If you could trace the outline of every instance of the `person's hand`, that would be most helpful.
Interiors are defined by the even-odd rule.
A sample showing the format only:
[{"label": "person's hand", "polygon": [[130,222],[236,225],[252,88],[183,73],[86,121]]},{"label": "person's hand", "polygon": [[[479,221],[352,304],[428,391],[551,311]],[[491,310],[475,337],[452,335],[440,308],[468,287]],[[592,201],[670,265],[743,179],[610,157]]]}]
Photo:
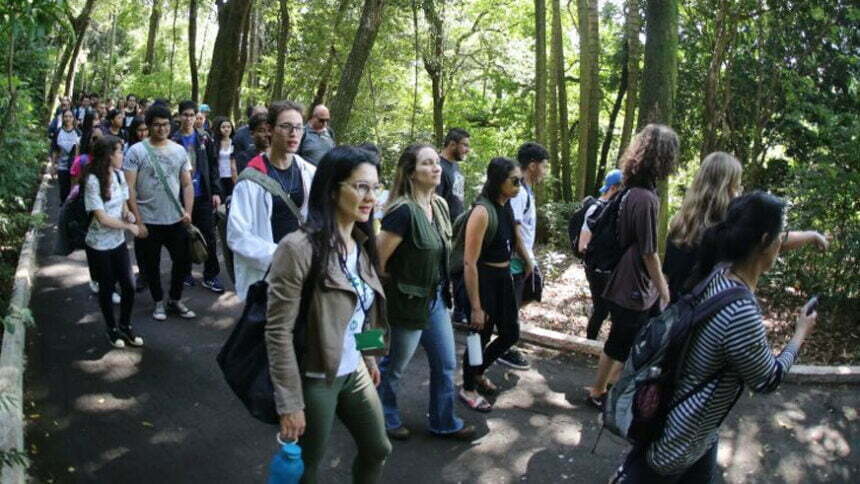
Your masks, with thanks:
[{"label": "person's hand", "polygon": [[659,289],[659,306],[660,312],[664,311],[669,304],[671,299],[669,291],[667,286],[665,285]]},{"label": "person's hand", "polygon": [[138,229],[138,233],[136,237],[143,239],[148,237],[149,233],[147,227],[142,223],[138,223],[137,225]]},{"label": "person's hand", "polygon": [[190,225],[191,223],[191,216],[188,212],[183,210],[183,215],[180,221],[184,225]]},{"label": "person's hand", "polygon": [[810,234],[810,243],[814,245],[819,249],[824,250],[828,249],[831,236],[826,236],[816,231],[812,231]]},{"label": "person's hand", "polygon": [[127,229],[133,236],[138,237],[139,233],[140,233],[140,228],[139,226],[135,224],[129,223],[126,227]]},{"label": "person's hand", "polygon": [[484,327],[487,317],[485,312],[480,308],[474,308],[471,312],[471,318],[469,327],[474,330],[481,331]]},{"label": "person's hand", "polygon": [[283,441],[296,441],[304,433],[306,425],[305,416],[303,409],[295,412],[284,414],[280,416],[280,436]]},{"label": "person's hand", "polygon": [[526,278],[528,278],[534,271],[536,267],[536,265],[533,260],[530,259],[525,261],[524,276]]},{"label": "person's hand", "polygon": [[373,366],[368,368],[368,372],[374,386],[378,387],[381,381],[381,374],[377,366]]},{"label": "person's hand", "polygon": [[813,309],[811,313],[807,315],[807,313],[813,301],[808,301],[801,309],[795,327],[797,333],[803,333],[805,337],[810,334],[816,325],[817,319],[817,311]]},{"label": "person's hand", "polygon": [[221,200],[219,195],[213,195],[212,198],[212,205],[214,210],[217,210],[221,203]]},{"label": "person's hand", "polygon": [[135,224],[137,222],[133,213],[129,211],[128,211],[124,213],[124,220],[129,223],[131,224]]}]

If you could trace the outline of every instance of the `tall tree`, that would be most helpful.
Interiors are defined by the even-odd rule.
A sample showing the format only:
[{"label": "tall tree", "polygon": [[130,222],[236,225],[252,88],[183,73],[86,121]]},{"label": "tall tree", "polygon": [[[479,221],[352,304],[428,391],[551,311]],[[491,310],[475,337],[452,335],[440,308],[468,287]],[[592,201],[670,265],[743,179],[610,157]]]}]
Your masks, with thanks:
[{"label": "tall tree", "polygon": [[[434,0],[424,0],[422,3],[425,17],[429,25],[430,46],[428,50],[424,55],[424,66],[431,80],[431,88],[433,107],[433,127],[435,142],[440,146],[442,145],[444,128],[443,112],[445,99],[443,80],[444,58],[444,26],[442,13]],[[444,7],[444,0],[440,0],[442,4]]]},{"label": "tall tree", "polygon": [[144,74],[149,74],[153,72],[155,61],[155,45],[161,16],[162,0],[152,0],[152,7],[149,22],[147,41],[143,68],[142,70]]},{"label": "tall tree", "polygon": [[331,115],[333,128],[336,133],[346,133],[355,97],[356,97],[366,61],[373,47],[381,23],[385,0],[365,0],[358,29],[355,36],[351,50],[344,66],[335,96],[331,104]]},{"label": "tall tree", "polygon": [[535,138],[538,143],[546,144],[547,86],[546,17],[546,5],[545,0],[534,0],[535,10],[535,87],[534,114]]},{"label": "tall tree", "polygon": [[253,0],[216,0],[219,29],[214,46],[204,99],[206,103],[210,105],[213,116],[229,116],[236,99],[241,79],[241,71],[236,67],[240,64],[239,51],[243,32]]},{"label": "tall tree", "polygon": [[[67,68],[72,72],[74,69],[74,64],[83,41],[86,30],[89,26],[91,13],[95,4],[95,0],[87,0],[79,14],[75,16],[66,3],[66,14],[72,27],[74,35],[68,39],[55,71],[52,78],[45,104],[46,109],[43,115],[43,120],[45,125],[49,121],[57,102],[57,94]],[[70,94],[68,88],[67,88],[65,93]]]},{"label": "tall tree", "polygon": [[573,197],[570,161],[570,135],[568,129],[568,113],[564,56],[563,47],[560,0],[552,0],[552,37],[551,54],[553,58],[553,74],[555,81],[557,108],[557,115],[559,143],[560,179],[560,189],[555,196],[561,195],[564,201],[571,201]]},{"label": "tall tree", "polygon": [[317,86],[313,100],[310,107],[311,109],[317,105],[325,102],[328,92],[331,73],[337,57],[337,52],[336,43],[338,31],[346,12],[351,4],[351,0],[340,0],[338,7],[335,13],[330,32],[330,39],[329,54],[318,79]]},{"label": "tall tree", "polygon": [[623,101],[628,84],[627,44],[622,45],[621,72],[617,94],[610,115],[609,122],[602,145],[596,175],[586,189],[592,194],[598,191],[607,170],[607,164],[608,156],[614,134],[615,126]]},{"label": "tall tree", "polygon": [[283,96],[283,92],[285,73],[285,66],[287,54],[287,47],[291,33],[291,21],[288,0],[279,0],[279,23],[277,44],[275,77],[272,90],[272,96],[273,100],[280,100]]},{"label": "tall tree", "polygon": [[700,152],[702,158],[711,152],[719,149],[719,133],[723,131],[724,118],[726,113],[727,103],[720,101],[719,92],[722,87],[724,64],[730,51],[737,32],[738,15],[734,8],[736,2],[728,0],[719,0],[718,5],[713,44],[704,87],[704,107],[702,125],[703,144]]},{"label": "tall tree", "polygon": [[627,53],[627,72],[625,114],[620,141],[619,150],[617,158],[620,159],[621,155],[628,145],[631,138],[638,99],[638,92],[639,66],[641,58],[641,46],[639,37],[641,30],[641,18],[639,8],[639,0],[626,0],[625,32]]},{"label": "tall tree", "polygon": [[[646,31],[645,55],[639,111],[638,130],[650,123],[659,123],[671,126],[673,121],[675,92],[677,79],[678,27],[678,11],[677,0],[647,0],[645,21]],[[661,253],[665,246],[666,230],[668,222],[668,182],[664,181],[658,184],[658,190],[661,202],[660,207],[659,240]]]},{"label": "tall tree", "polygon": [[601,92],[599,78],[599,56],[600,50],[597,0],[578,0],[580,43],[580,89],[579,108],[580,114],[578,156],[576,179],[576,195],[577,199],[584,197],[586,189],[590,192],[594,184],[597,161],[599,118],[601,99]]},{"label": "tall tree", "polygon": [[196,56],[197,17],[197,0],[189,0],[188,38],[189,63],[191,82],[191,98],[195,103],[199,102],[199,90],[198,67]]}]

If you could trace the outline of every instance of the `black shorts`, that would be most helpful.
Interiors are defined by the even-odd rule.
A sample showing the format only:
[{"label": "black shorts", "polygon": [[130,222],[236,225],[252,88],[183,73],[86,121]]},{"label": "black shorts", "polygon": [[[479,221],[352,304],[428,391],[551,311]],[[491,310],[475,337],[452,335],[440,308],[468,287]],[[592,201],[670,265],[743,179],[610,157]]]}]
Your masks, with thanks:
[{"label": "black shorts", "polygon": [[628,358],[630,351],[636,335],[639,330],[649,319],[650,311],[646,310],[642,311],[635,311],[620,306],[609,301],[611,325],[609,334],[604,346],[604,352],[607,356],[616,361],[623,362]]}]

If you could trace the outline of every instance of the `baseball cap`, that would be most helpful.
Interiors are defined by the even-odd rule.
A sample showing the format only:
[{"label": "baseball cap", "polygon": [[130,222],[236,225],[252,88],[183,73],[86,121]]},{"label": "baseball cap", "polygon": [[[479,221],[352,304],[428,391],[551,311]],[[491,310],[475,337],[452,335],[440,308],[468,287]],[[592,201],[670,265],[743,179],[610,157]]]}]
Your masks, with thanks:
[{"label": "baseball cap", "polygon": [[210,112],[211,110],[208,104],[201,104],[199,108],[199,111],[202,112]]},{"label": "baseball cap", "polygon": [[607,174],[604,179],[604,186],[600,189],[600,193],[605,193],[614,185],[621,183],[622,179],[622,172],[618,169],[614,169]]}]

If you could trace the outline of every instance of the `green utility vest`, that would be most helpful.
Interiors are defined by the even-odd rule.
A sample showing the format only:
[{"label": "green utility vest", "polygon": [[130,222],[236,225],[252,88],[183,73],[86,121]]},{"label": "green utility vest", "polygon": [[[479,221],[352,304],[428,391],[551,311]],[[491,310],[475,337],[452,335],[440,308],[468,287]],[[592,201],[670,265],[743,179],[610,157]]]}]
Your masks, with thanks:
[{"label": "green utility vest", "polygon": [[440,282],[442,272],[447,266],[450,251],[451,229],[449,212],[446,202],[440,196],[435,196],[432,202],[433,222],[428,221],[423,209],[416,203],[403,197],[396,200],[386,211],[393,211],[405,204],[409,207],[411,219],[411,235],[400,243],[388,260],[386,266],[389,277],[383,284],[385,291],[388,320],[391,325],[411,329],[425,329],[429,321],[430,303],[436,296],[436,290]]}]

